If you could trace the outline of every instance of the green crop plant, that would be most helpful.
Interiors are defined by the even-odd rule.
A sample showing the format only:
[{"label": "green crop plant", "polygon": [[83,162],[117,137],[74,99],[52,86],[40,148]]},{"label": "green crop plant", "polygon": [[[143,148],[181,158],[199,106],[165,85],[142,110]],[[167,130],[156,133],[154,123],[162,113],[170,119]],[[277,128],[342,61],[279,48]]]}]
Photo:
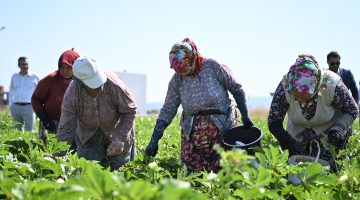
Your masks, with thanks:
[{"label": "green crop plant", "polygon": [[[294,166],[288,165],[288,152],[280,149],[278,141],[267,130],[266,116],[254,117],[254,123],[264,134],[261,148],[256,148],[256,155],[248,155],[245,151],[238,149],[226,151],[219,146],[215,147],[217,152],[221,155],[221,170],[217,173],[204,171],[200,172],[189,172],[180,160],[180,128],[179,124],[180,116],[177,116],[166,130],[163,137],[160,141],[158,154],[155,158],[146,156],[144,150],[151,137],[156,120],[156,116],[149,116],[137,117],[135,125],[137,155],[135,159],[116,171],[112,171],[107,167],[103,167],[96,162],[83,159],[69,152],[64,157],[57,157],[56,154],[68,149],[69,145],[62,142],[57,142],[55,136],[49,136],[47,144],[40,142],[35,133],[23,132],[12,129],[14,123],[8,113],[0,111],[0,177],[0,199],[121,199],[125,200],[136,199],[258,199],[360,199],[360,155],[360,138],[358,122],[354,123],[354,134],[350,139],[348,149],[341,151],[337,154],[339,171],[335,172],[323,171],[321,165],[317,163],[306,163],[302,165]],[[300,179],[300,184],[293,184],[287,180],[290,173]]]}]

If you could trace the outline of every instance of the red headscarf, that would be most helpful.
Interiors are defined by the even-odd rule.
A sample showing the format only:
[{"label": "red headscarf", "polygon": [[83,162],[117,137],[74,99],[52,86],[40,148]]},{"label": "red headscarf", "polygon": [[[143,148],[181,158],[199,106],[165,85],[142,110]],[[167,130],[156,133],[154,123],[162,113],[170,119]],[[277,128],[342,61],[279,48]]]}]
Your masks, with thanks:
[{"label": "red headscarf", "polygon": [[73,48],[70,50],[68,50],[62,53],[59,59],[58,64],[58,68],[60,68],[62,62],[63,63],[64,63],[72,67],[72,66],[74,62],[79,56],[79,55]]}]

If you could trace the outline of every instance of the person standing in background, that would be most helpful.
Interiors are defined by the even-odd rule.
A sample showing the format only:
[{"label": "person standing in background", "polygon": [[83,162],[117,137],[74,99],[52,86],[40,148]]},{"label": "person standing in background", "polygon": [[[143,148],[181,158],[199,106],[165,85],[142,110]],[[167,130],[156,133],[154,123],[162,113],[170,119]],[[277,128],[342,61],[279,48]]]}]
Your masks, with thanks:
[{"label": "person standing in background", "polygon": [[20,72],[12,75],[11,80],[9,92],[9,98],[10,112],[13,119],[19,123],[15,125],[15,129],[22,130],[23,125],[25,126],[25,130],[32,132],[34,127],[35,116],[33,109],[31,105],[31,98],[34,91],[39,81],[39,77],[34,73],[29,70],[29,65],[27,57],[18,57],[18,67],[20,68]]},{"label": "person standing in background", "polygon": [[358,88],[353,75],[351,71],[347,69],[340,68],[340,63],[341,57],[338,52],[334,51],[331,51],[327,56],[327,62],[330,70],[339,75],[346,86],[351,92],[353,97],[358,104],[359,100]]},{"label": "person standing in background", "polygon": [[57,127],[60,119],[61,111],[61,106],[65,92],[73,77],[72,66],[75,60],[79,57],[78,53],[72,49],[64,52],[61,55],[58,62],[58,70],[52,72],[40,81],[35,90],[32,96],[31,103],[32,101],[32,106],[37,116],[40,120],[39,129],[39,136],[42,141],[46,142],[46,130],[52,133],[56,133]]}]

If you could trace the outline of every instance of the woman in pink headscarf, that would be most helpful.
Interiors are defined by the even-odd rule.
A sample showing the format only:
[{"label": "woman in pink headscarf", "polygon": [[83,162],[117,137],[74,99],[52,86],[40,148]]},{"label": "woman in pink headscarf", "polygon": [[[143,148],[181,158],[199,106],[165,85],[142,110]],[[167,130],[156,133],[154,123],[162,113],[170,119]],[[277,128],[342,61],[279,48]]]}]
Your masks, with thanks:
[{"label": "woman in pink headscarf", "polygon": [[[329,143],[333,144],[337,151],[347,147],[348,140],[352,133],[351,126],[358,113],[357,104],[338,75],[328,70],[320,68],[315,58],[311,55],[300,55],[295,62],[290,68],[289,72],[285,75],[275,91],[268,118],[268,124],[270,132],[275,136],[280,143],[283,150],[288,149],[290,154],[310,155],[315,157],[318,152],[317,145],[310,145],[313,141],[317,140],[320,144],[320,158],[328,161],[331,165],[332,169],[335,169],[334,160],[330,153],[327,149],[326,144],[320,142],[321,137],[325,137]],[[288,114],[286,130],[282,126],[286,113]]]},{"label": "woman in pink headscarf", "polygon": [[155,156],[158,150],[158,143],[164,131],[176,115],[178,107],[181,105],[183,109],[181,123],[181,160],[187,167],[189,171],[209,170],[219,171],[219,156],[213,149],[213,144],[221,144],[221,134],[235,126],[237,121],[236,109],[229,97],[228,91],[232,94],[234,98],[242,116],[242,121],[245,127],[250,127],[254,125],[249,117],[245,99],[245,94],[241,84],[230,69],[226,66],[219,63],[215,60],[202,57],[193,41],[187,38],[182,41],[174,44],[169,54],[170,64],[170,68],[174,69],[175,73],[169,83],[168,89],[165,101],[158,118],[150,141],[146,148],[146,153],[151,156]]}]

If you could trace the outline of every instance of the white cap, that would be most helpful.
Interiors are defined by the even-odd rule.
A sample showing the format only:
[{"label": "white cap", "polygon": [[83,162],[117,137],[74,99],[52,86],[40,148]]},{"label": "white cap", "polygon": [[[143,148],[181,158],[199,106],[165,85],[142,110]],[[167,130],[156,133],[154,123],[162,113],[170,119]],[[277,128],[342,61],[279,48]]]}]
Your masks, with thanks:
[{"label": "white cap", "polygon": [[74,76],[82,81],[90,88],[95,89],[101,87],[107,80],[107,78],[103,70],[100,68],[96,62],[96,60],[88,56],[83,56],[76,59],[73,65],[73,72]]}]

